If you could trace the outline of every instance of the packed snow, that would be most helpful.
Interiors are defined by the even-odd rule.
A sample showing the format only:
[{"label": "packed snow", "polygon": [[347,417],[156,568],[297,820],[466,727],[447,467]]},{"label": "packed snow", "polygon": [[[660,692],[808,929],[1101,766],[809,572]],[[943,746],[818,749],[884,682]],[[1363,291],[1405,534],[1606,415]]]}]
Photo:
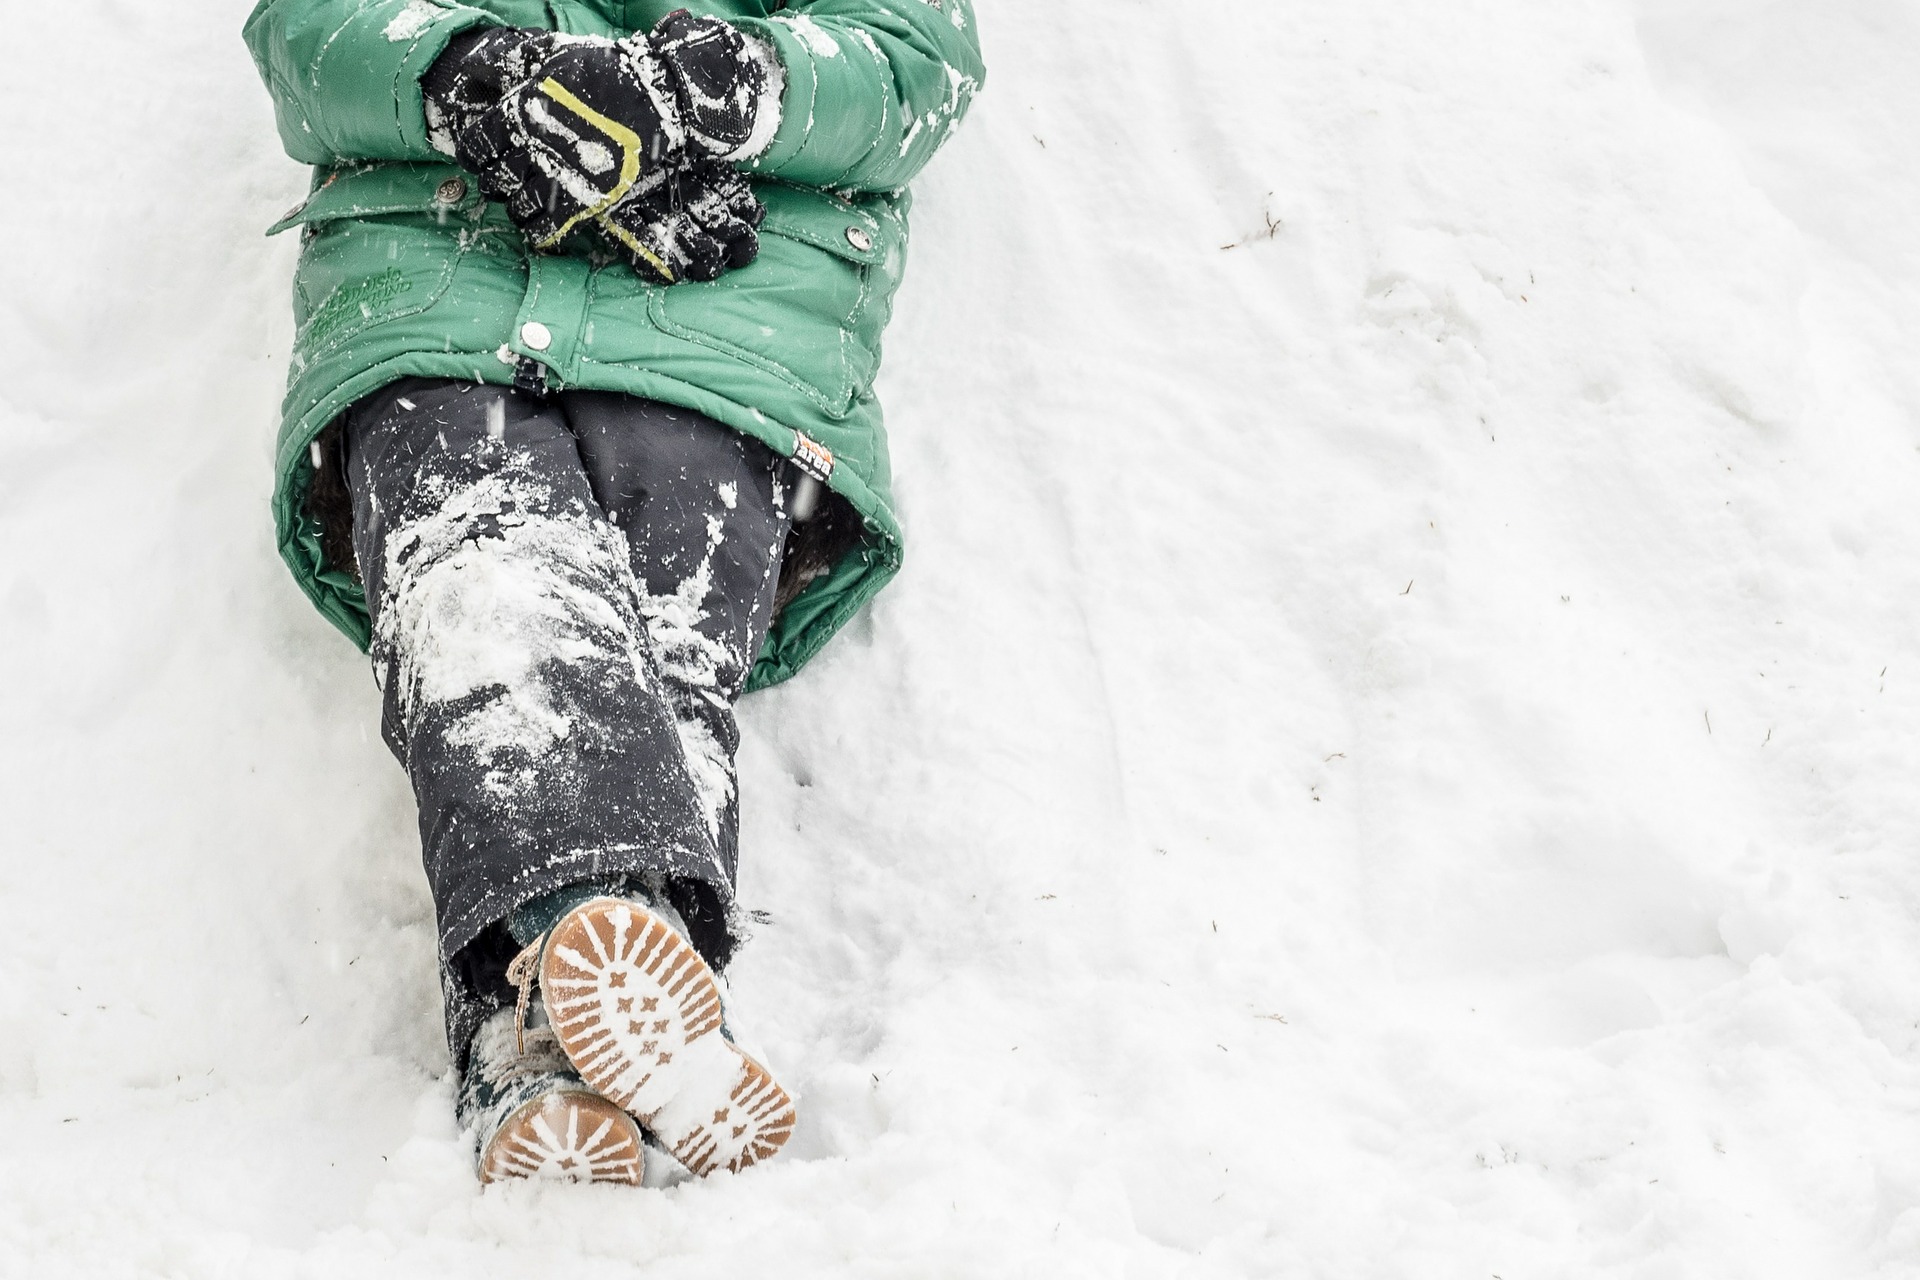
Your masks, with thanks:
[{"label": "packed snow", "polygon": [[1920,10],[1902,0],[1222,1],[1206,6],[981,2],[991,79],[971,117],[917,188],[913,258],[882,374],[910,554],[903,578],[799,679],[744,705],[742,897],[761,922],[732,974],[737,1019],[797,1092],[802,1124],[784,1156],[738,1177],[622,1188],[478,1184],[453,1124],[429,911],[405,778],[381,745],[369,666],[299,597],[270,544],[270,445],[289,347],[292,240],[259,233],[304,192],[237,34],[248,5],[72,3],[11,12],[0,267],[0,646],[6,932],[0,947],[0,1275],[114,1277],[902,1277],[1761,1278],[1920,1276],[1920,319]]}]

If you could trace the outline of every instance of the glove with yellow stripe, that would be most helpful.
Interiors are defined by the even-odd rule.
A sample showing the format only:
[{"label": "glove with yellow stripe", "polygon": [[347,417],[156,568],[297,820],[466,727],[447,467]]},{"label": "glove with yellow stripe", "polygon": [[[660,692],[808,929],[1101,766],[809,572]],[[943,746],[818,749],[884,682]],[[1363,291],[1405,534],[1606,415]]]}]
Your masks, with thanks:
[{"label": "glove with yellow stripe", "polygon": [[612,240],[641,273],[658,280],[707,279],[752,260],[758,248],[753,232],[763,213],[743,178],[713,159],[740,160],[763,151],[777,129],[784,74],[772,50],[723,21],[676,10],[650,33],[616,41],[510,28],[461,35],[423,78],[431,139],[479,177],[483,192],[501,202],[538,249],[554,249],[574,229],[591,220]]},{"label": "glove with yellow stripe", "polygon": [[609,211],[682,154],[685,141],[673,89],[646,36],[615,41],[595,38],[558,40],[552,52],[531,67],[531,78],[506,89],[492,106],[473,114],[454,134],[455,157],[476,176],[485,195],[500,202],[537,249],[551,249],[577,227]]},{"label": "glove with yellow stripe", "polygon": [[668,284],[681,280],[712,281],[728,270],[749,265],[758,254],[757,229],[766,213],[743,174],[718,161],[689,159],[663,173],[653,185],[638,191],[595,220],[597,225],[641,277]]},{"label": "glove with yellow stripe", "polygon": [[421,78],[429,144],[448,157],[457,157],[456,136],[480,115],[499,102],[504,93],[529,81],[565,37],[540,29],[489,27],[459,33],[450,40],[446,49]]}]

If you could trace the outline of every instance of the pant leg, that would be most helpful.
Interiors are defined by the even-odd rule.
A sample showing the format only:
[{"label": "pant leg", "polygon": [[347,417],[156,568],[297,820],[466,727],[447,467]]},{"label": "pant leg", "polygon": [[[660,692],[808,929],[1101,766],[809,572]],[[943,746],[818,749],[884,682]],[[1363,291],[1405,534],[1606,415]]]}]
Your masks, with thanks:
[{"label": "pant leg", "polygon": [[[645,622],[707,826],[731,883],[738,866],[738,811],[735,760],[740,739],[733,711],[769,630],[788,528],[786,465],[762,444],[698,413],[661,403],[611,393],[569,392],[563,398],[597,500],[627,538]],[[705,912],[680,904],[691,920]]]},{"label": "pant leg", "polygon": [[465,949],[518,905],[564,885],[623,874],[703,882],[730,905],[732,868],[718,856],[704,804],[684,761],[678,723],[651,655],[628,545],[597,500],[559,404],[473,384],[408,379],[355,405],[346,424],[346,471],[354,505],[355,547],[373,619],[372,659],[383,696],[383,735],[411,778],[419,805],[424,861],[436,906],[453,1050],[461,1058],[471,1027],[492,1005]]}]

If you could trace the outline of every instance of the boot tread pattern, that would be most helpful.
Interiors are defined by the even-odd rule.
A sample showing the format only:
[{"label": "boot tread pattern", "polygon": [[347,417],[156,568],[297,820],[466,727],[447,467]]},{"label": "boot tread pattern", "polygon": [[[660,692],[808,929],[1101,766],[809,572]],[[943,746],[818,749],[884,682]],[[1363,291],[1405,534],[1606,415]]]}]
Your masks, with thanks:
[{"label": "boot tread pattern", "polygon": [[707,964],[675,929],[633,902],[600,898],[575,910],[555,927],[542,960],[540,981],[549,1018],[564,1052],[588,1084],[647,1125],[682,1163],[700,1177],[722,1167],[735,1171],[775,1154],[791,1135],[796,1115],[789,1095],[763,1066],[714,1033],[721,1029],[722,1011],[718,984]]},{"label": "boot tread pattern", "polygon": [[579,1090],[555,1090],[526,1103],[503,1123],[490,1142],[481,1162],[481,1180],[486,1183],[518,1178],[548,1178],[640,1185],[644,1163],[639,1135],[632,1118],[605,1099]]},{"label": "boot tread pattern", "polygon": [[791,1135],[796,1113],[785,1091],[772,1078],[765,1068],[743,1054],[740,1059],[746,1071],[723,1105],[713,1110],[710,1122],[697,1125],[671,1147],[673,1155],[697,1175],[704,1176],[723,1166],[732,1173],[777,1153]]}]

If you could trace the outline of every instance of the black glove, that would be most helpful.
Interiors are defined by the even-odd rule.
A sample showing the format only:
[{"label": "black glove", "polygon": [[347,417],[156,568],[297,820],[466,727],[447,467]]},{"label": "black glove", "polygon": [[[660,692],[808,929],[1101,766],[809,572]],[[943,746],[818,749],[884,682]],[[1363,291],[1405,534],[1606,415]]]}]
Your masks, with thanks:
[{"label": "black glove", "polygon": [[744,178],[708,157],[738,158],[762,151],[777,127],[784,74],[773,51],[726,23],[680,10],[663,19],[653,33],[614,41],[525,29],[495,29],[458,35],[422,80],[432,140],[478,176],[483,193],[501,202],[537,248],[551,248],[585,220],[593,219],[644,276],[668,282],[681,278],[708,280],[754,259],[762,209]]},{"label": "black glove", "polygon": [[719,161],[685,159],[596,219],[597,223],[641,277],[669,285],[683,279],[709,282],[728,270],[749,265],[758,254],[757,229],[766,213],[742,174]]},{"label": "black glove", "polygon": [[653,47],[672,84],[688,146],[727,160],[746,159],[765,149],[777,127],[784,72],[774,51],[721,19],[695,16],[683,8],[665,16],[650,33]]},{"label": "black glove", "polygon": [[610,209],[683,148],[677,101],[646,36],[618,40],[565,39],[537,65],[536,77],[507,90],[494,105],[475,116],[455,135],[455,155],[462,166],[477,174],[483,193],[505,205],[510,216],[538,248],[551,248],[581,223]]},{"label": "black glove", "polygon": [[541,63],[556,50],[559,41],[553,32],[536,29],[494,27],[470,30],[455,35],[421,79],[430,144],[446,155],[456,156],[455,139],[476,117],[496,104],[505,93],[533,78]]}]

